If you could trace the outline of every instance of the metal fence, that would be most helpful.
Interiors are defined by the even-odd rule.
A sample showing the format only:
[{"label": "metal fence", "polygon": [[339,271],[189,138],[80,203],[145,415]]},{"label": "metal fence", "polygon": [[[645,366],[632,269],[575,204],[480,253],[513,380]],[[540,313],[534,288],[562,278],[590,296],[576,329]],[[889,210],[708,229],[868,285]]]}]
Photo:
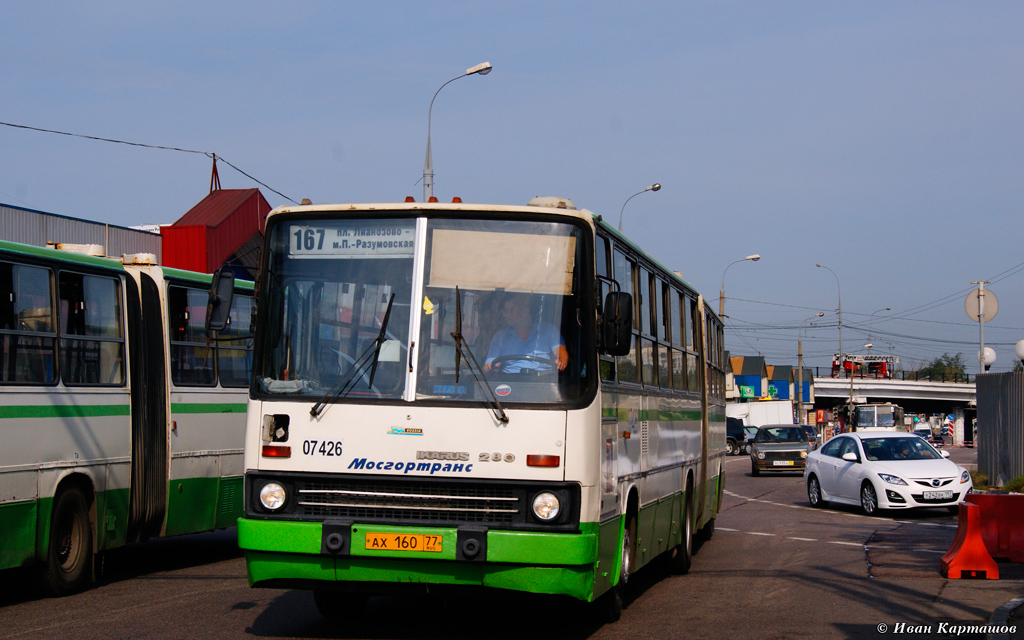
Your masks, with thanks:
[{"label": "metal fence", "polygon": [[978,470],[987,474],[992,485],[1001,486],[1011,479],[1024,474],[1024,372],[985,374],[977,376],[978,440]]},{"label": "metal fence", "polygon": [[[928,375],[919,373],[914,371],[896,371],[884,379],[891,379],[918,381],[925,381],[949,383],[971,383],[976,377],[969,374]],[[832,368],[828,367],[813,367],[814,377],[834,377],[848,379],[849,375],[837,374],[833,374]],[[866,374],[856,373],[851,376],[857,379],[883,379],[882,377]]]}]

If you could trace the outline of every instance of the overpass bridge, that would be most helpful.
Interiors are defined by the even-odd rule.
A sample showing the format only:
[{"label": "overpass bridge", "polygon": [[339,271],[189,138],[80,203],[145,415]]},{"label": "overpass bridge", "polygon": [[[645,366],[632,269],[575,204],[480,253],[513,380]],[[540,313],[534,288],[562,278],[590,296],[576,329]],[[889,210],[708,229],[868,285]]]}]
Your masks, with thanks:
[{"label": "overpass bridge", "polygon": [[[976,396],[975,383],[918,381],[911,380],[864,378],[852,377],[853,396],[856,403],[875,402],[892,402],[901,406],[908,411],[927,412],[911,408],[919,405],[936,407],[935,412],[943,411],[940,407],[960,408],[962,409],[976,407]],[[832,406],[849,402],[851,385],[851,378],[825,377],[814,376],[814,381],[816,404]]]},{"label": "overpass bridge", "polygon": [[[976,383],[919,381],[911,380],[864,378],[853,377],[853,396],[855,404],[882,402],[891,402],[900,406],[908,413],[953,416],[953,433],[951,439],[956,445],[974,441],[973,426],[976,414]],[[814,376],[815,409],[833,409],[845,405],[850,401],[851,378],[818,377]]]}]

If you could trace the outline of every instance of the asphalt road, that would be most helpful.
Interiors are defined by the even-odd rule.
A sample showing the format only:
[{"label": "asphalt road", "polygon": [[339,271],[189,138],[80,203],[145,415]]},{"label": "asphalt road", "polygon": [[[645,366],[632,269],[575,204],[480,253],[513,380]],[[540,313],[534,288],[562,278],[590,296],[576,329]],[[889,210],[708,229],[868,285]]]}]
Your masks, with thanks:
[{"label": "asphalt road", "polygon": [[[894,625],[935,625],[941,621],[985,623],[996,607],[1024,593],[1024,566],[1000,564],[1003,580],[944,580],[938,574],[938,562],[956,535],[956,518],[942,509],[868,517],[851,508],[810,509],[799,474],[751,478],[749,459],[735,456],[727,464],[726,498],[714,538],[699,549],[689,575],[675,576],[656,566],[639,573],[620,622],[603,625],[594,621],[587,608],[558,598],[502,594],[372,598],[366,618],[343,623],[322,619],[306,591],[249,589],[233,530],[134,545],[108,556],[103,581],[86,592],[62,599],[44,598],[32,591],[21,572],[0,572],[0,638],[348,638],[766,638],[876,638],[893,634]],[[955,461],[969,464],[976,457],[973,450],[953,450]],[[941,636],[900,634],[900,638]]]}]

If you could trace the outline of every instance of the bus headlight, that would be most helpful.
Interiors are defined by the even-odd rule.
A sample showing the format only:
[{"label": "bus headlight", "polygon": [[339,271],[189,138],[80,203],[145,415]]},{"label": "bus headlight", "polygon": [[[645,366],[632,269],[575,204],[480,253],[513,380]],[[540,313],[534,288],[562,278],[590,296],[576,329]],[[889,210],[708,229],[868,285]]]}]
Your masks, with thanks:
[{"label": "bus headlight", "polygon": [[534,514],[539,520],[546,521],[554,520],[558,516],[561,506],[558,497],[552,493],[548,492],[542,492],[535,497],[532,506]]},{"label": "bus headlight", "polygon": [[268,482],[260,489],[259,496],[260,501],[263,507],[271,511],[277,510],[283,506],[286,500],[286,492],[284,487],[280,484],[276,482]]}]

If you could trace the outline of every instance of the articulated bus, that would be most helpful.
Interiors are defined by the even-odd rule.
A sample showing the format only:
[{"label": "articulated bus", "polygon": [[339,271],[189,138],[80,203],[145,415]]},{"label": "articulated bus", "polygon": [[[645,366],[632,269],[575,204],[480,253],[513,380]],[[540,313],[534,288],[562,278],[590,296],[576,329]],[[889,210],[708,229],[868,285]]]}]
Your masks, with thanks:
[{"label": "articulated bus", "polygon": [[252,586],[309,589],[323,616],[356,614],[370,595],[417,589],[478,587],[572,596],[615,620],[622,604],[620,590],[637,570],[664,554],[681,574],[689,569],[695,536],[711,536],[722,499],[726,445],[723,330],[720,320],[692,288],[595,215],[561,199],[536,199],[527,206],[421,203],[314,205],[277,208],[268,217],[257,305],[253,377],[245,441],[245,515],[239,520],[238,535]]},{"label": "articulated bus", "polygon": [[242,509],[242,454],[245,406],[251,368],[251,339],[248,341],[253,284],[236,281],[228,328],[210,343],[204,330],[211,276],[156,266],[151,253],[116,259],[0,241],[0,430],[5,444],[0,448],[0,570],[35,565],[45,589],[56,596],[73,592],[95,577],[96,559],[104,551],[153,537],[206,531],[233,526]]}]

